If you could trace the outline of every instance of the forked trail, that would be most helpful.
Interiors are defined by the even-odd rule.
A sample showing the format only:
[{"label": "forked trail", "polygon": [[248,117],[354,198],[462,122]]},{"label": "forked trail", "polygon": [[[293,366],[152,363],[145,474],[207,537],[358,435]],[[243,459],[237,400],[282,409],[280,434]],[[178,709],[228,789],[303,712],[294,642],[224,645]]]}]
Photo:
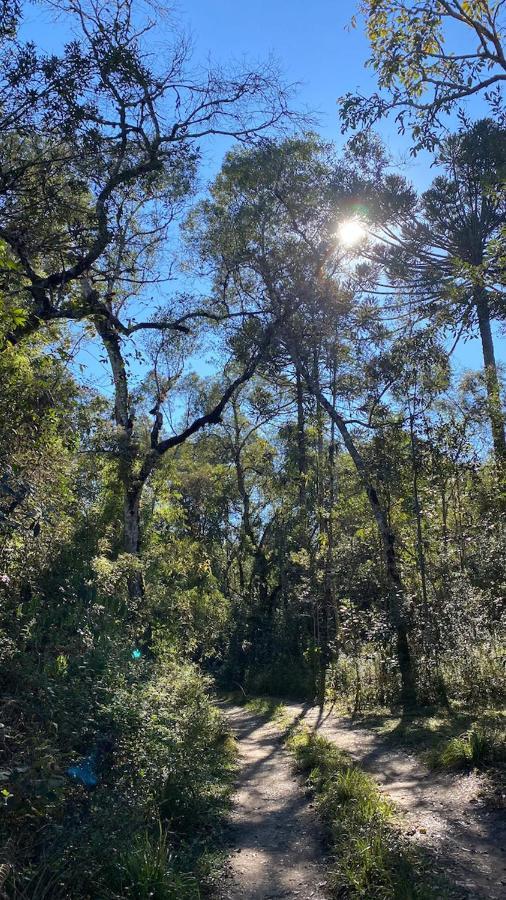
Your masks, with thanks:
[{"label": "forked trail", "polygon": [[[395,803],[402,817],[402,826],[411,839],[424,846],[437,867],[443,870],[463,898],[506,899],[506,873],[505,868],[506,822],[501,811],[487,808],[479,798],[480,781],[475,775],[461,776],[429,772],[419,760],[388,744],[377,734],[317,708],[289,703],[285,708],[290,718],[317,730],[345,750],[376,779],[380,787]],[[228,900],[327,900],[326,865],[321,827],[300,782],[292,773],[290,756],[283,748],[279,729],[272,723],[244,708],[228,708],[228,716],[239,743],[240,769],[231,824],[231,853],[221,897]]]}]

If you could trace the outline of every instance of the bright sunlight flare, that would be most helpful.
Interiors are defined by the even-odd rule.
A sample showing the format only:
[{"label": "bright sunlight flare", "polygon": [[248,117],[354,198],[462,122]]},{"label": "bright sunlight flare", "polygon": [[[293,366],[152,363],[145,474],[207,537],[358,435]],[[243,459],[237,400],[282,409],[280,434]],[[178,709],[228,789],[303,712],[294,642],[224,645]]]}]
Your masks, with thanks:
[{"label": "bright sunlight flare", "polygon": [[337,235],[340,243],[346,247],[352,247],[356,245],[366,237],[366,228],[361,220],[354,218],[345,220],[338,226]]}]

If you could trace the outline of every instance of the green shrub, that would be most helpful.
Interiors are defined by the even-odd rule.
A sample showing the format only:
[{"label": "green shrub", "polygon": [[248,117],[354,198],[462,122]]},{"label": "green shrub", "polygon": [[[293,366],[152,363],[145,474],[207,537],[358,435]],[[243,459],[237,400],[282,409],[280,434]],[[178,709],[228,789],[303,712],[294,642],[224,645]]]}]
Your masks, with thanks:
[{"label": "green shrub", "polygon": [[506,760],[506,736],[503,730],[483,727],[475,724],[471,729],[462,735],[450,739],[440,748],[430,751],[427,755],[427,762],[432,768],[441,769],[459,769],[499,764]]},{"label": "green shrub", "polygon": [[[220,820],[227,805],[234,769],[235,747],[227,728],[208,691],[209,684],[195,666],[170,655],[163,660],[120,663],[102,676],[101,699],[85,726],[90,740],[107,734],[109,749],[104,757],[98,786],[92,792],[62,775],[58,777],[58,795],[52,799],[45,791],[55,772],[39,773],[40,796],[37,830],[18,856],[25,861],[8,882],[9,896],[18,900],[41,900],[71,896],[75,898],[162,897],[166,900],[192,900],[199,895],[199,879],[207,876],[210,866],[208,858],[219,840]],[[13,831],[21,835],[23,826],[30,835],[30,814],[23,803],[7,812]],[[90,743],[81,743],[77,753],[57,758],[59,770],[90,752]]]}]

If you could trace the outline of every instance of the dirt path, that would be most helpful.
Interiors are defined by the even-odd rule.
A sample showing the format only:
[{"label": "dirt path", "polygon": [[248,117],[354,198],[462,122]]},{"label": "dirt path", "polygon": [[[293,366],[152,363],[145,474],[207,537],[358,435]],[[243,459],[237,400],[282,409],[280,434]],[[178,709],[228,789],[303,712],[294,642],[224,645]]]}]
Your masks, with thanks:
[{"label": "dirt path", "polygon": [[283,748],[279,728],[244,709],[235,707],[228,710],[227,714],[239,744],[241,766],[231,823],[231,855],[221,895],[224,900],[317,900],[326,900],[322,837],[317,819],[300,784],[292,774],[290,757]]},{"label": "dirt path", "polygon": [[481,782],[477,775],[462,776],[430,772],[419,760],[398,749],[393,748],[379,735],[353,724],[349,719],[337,717],[316,707],[309,708],[289,703],[286,708],[288,714],[320,732],[350,754],[367,771],[373,775],[384,792],[388,794],[401,812],[408,834],[437,858],[450,880],[463,889],[470,898],[487,898],[491,900],[504,900],[506,896],[506,818],[503,810],[489,808],[479,797]]}]

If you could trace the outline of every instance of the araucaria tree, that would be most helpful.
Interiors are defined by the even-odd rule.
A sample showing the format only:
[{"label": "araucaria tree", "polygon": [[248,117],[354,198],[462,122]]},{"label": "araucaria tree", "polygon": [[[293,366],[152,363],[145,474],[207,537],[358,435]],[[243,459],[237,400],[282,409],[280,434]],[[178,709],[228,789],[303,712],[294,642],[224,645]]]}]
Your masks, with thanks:
[{"label": "araucaria tree", "polygon": [[488,412],[498,473],[504,489],[506,466],[505,425],[500,382],[495,354],[492,323],[504,321],[504,231],[506,223],[506,198],[503,181],[506,162],[506,131],[491,120],[482,120],[443,140],[435,157],[442,171],[418,201],[408,186],[384,184],[384,202],[397,217],[396,226],[378,230],[379,243],[373,243],[367,249],[368,257],[383,265],[390,285],[397,294],[402,308],[410,297],[413,315],[428,318],[436,325],[452,333],[455,340],[478,331],[482,349]]}]

